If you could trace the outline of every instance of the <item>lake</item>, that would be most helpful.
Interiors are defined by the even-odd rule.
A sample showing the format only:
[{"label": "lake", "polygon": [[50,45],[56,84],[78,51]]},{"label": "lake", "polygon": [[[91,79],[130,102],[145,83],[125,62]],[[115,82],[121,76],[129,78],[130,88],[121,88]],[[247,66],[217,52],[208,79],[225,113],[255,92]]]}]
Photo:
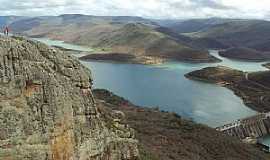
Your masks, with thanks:
[{"label": "lake", "polygon": [[[244,105],[242,100],[238,97],[230,90],[216,85],[189,80],[184,77],[184,74],[204,67],[222,65],[246,71],[252,71],[267,70],[260,65],[263,63],[234,61],[218,56],[217,51],[212,50],[211,53],[224,61],[220,63],[214,63],[198,64],[175,62],[170,62],[160,65],[153,66],[129,64],[94,62],[81,62],[86,66],[91,69],[94,79],[94,88],[102,88],[107,89],[129,100],[136,105],[152,107],[159,107],[161,110],[175,112],[182,116],[193,120],[199,123],[203,123],[212,127],[216,127],[235,120],[256,114],[257,113]],[[71,49],[86,51],[87,47],[83,47],[69,44],[62,42],[42,39],[42,42],[52,45],[56,45]]]},{"label": "lake", "polygon": [[79,51],[83,51],[87,52],[88,51],[92,51],[92,49],[88,47],[76,45],[74,44],[65,43],[64,41],[55,40],[51,40],[47,38],[33,38],[33,39],[44,43],[51,46],[59,46],[67,49],[71,49]]}]

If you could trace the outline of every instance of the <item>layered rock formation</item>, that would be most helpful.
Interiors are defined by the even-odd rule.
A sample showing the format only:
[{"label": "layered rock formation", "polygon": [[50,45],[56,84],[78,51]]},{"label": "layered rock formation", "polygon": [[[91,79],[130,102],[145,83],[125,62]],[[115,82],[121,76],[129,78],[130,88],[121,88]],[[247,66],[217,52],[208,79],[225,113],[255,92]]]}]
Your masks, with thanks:
[{"label": "layered rock formation", "polygon": [[12,38],[0,37],[0,139],[0,159],[9,160],[101,160],[138,159],[137,141],[134,139],[133,130],[126,125],[121,125],[121,120],[110,121],[105,119],[101,112],[97,108],[92,94],[91,87],[92,80],[90,75],[90,71],[84,67],[76,60],[69,55],[57,49],[48,47],[42,43],[29,41],[23,38],[16,37]]}]

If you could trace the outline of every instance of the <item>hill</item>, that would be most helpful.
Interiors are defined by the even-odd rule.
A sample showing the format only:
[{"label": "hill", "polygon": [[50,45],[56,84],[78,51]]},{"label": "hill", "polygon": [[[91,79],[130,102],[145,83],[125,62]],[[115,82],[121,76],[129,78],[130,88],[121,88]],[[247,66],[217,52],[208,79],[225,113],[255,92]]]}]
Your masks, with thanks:
[{"label": "hill", "polygon": [[172,30],[178,33],[186,33],[197,32],[211,27],[218,24],[222,24],[227,22],[234,21],[234,19],[230,19],[214,18],[208,18],[206,19],[198,19],[180,20],[175,20],[165,21],[167,20],[161,21],[157,21],[157,23],[164,27],[170,28]]},{"label": "hill", "polygon": [[97,32],[97,34],[101,32],[111,31],[111,30],[123,25],[130,23],[142,23],[151,26],[156,24],[149,20],[138,17],[120,16],[96,16],[76,14],[64,14],[66,15],[54,16],[48,16],[29,18],[25,19],[16,21],[10,25],[14,32],[25,34],[29,36],[36,37],[47,37],[55,39],[59,39],[70,42],[78,38],[78,37]]},{"label": "hill", "polygon": [[254,72],[248,73],[240,71],[225,67],[219,66],[221,67],[209,67],[199,70],[191,72],[185,75],[187,78],[202,81],[219,84],[232,90],[237,95],[242,98],[245,104],[251,108],[259,112],[269,112],[270,110],[270,81],[269,82],[270,75],[270,71],[258,72]]},{"label": "hill", "polygon": [[249,48],[241,47],[237,47],[235,48],[231,48],[224,51],[220,51],[219,54],[221,56],[233,59],[241,60],[254,61],[266,61],[270,59],[270,52],[257,51],[257,50]]},{"label": "hill", "polygon": [[269,69],[270,69],[270,63],[265,63],[267,64],[263,64],[263,66]]},{"label": "hill", "polygon": [[[183,34],[192,38],[197,39],[208,38],[213,40],[225,46],[223,49],[230,48],[234,48],[222,53],[222,55],[226,56],[229,58],[245,60],[256,60],[263,61],[269,59],[270,53],[269,41],[270,39],[270,21],[259,20],[239,19],[225,21],[214,25],[207,26],[203,29],[199,30],[195,32]],[[235,54],[233,56],[230,52]],[[238,51],[236,52],[233,51]]]},{"label": "hill", "polygon": [[111,112],[114,110],[122,111],[125,115],[126,123],[135,129],[135,133],[136,137],[139,141],[139,149],[141,157],[141,160],[192,160],[247,160],[268,159],[270,156],[257,150],[254,146],[242,143],[239,139],[233,138],[206,126],[194,123],[194,122],[186,120],[174,113],[160,111],[157,109],[137,106],[122,98],[106,90],[97,89],[93,91],[94,95],[98,101],[101,110],[106,110],[102,113]]},{"label": "hill", "polygon": [[[139,58],[156,58],[177,60],[181,61],[200,62],[215,62],[219,60],[212,56],[208,52],[203,50],[195,49],[186,44],[185,39],[179,39],[180,36],[171,36],[168,34],[164,34],[164,33],[140,23],[132,23],[124,26],[108,34],[99,35],[95,37],[95,41],[92,41],[91,45],[94,48],[102,48],[103,52],[108,52],[128,54],[134,55]],[[76,40],[77,43],[91,42],[87,37],[82,37]]]},{"label": "hill", "polygon": [[[261,20],[229,19],[216,18],[204,19],[180,20],[150,20],[138,17],[126,17],[94,16],[74,14],[68,15],[25,18],[13,21],[10,25],[13,31],[22,34],[32,37],[47,37],[52,39],[61,40],[71,43],[93,47],[97,51],[94,53],[122,53],[145,57],[140,57],[133,61],[144,61],[145,59],[158,58],[197,62],[214,62],[218,61],[203,50],[216,49],[241,48],[235,56],[240,55],[241,60],[263,60],[263,56],[268,58],[270,51],[269,43],[270,35],[270,22]],[[101,55],[99,59],[108,59],[108,57],[102,58],[105,55]],[[251,49],[261,52],[260,54],[253,51],[251,54]],[[248,48],[244,50],[249,54],[243,54],[243,48]],[[138,34],[138,36],[133,35]],[[154,40],[149,40],[151,38]]]},{"label": "hill", "polygon": [[2,27],[12,24],[12,23],[23,19],[27,17],[17,16],[0,16],[0,27]]},{"label": "hill", "polygon": [[270,51],[262,47],[260,49],[260,46],[264,46],[269,42],[270,34],[270,23],[269,21],[257,20],[237,20],[233,21],[220,24],[215,25],[200,31],[193,33],[192,36],[201,38],[203,37],[212,38],[217,40],[228,46],[233,47],[247,47],[256,49],[260,51]]},{"label": "hill", "polygon": [[[109,53],[109,57],[113,56],[112,60],[117,59],[118,58],[110,53],[126,54],[136,56],[136,60],[132,61],[145,64],[149,63],[162,62],[158,59],[170,59],[183,61],[200,62],[214,62],[219,61],[203,49],[205,49],[202,44],[196,45],[200,43],[194,41],[188,37],[180,35],[166,28],[162,28],[156,23],[149,20],[138,17],[105,17],[81,15],[70,15],[67,15],[29,18],[17,21],[10,25],[14,32],[26,35],[32,37],[47,37],[53,39],[61,40],[72,43],[89,46],[96,50],[95,54],[105,53]],[[105,60],[109,59],[106,55],[98,55],[98,59]],[[83,57],[83,59],[89,59],[94,56],[92,54],[91,56]],[[123,56],[117,56],[121,58]],[[97,59],[96,57],[92,59]]]}]

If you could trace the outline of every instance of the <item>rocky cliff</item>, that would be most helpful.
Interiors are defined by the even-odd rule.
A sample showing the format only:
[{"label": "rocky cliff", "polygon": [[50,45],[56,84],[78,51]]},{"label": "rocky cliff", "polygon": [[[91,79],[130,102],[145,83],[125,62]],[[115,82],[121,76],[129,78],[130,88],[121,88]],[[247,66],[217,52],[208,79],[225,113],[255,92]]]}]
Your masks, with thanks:
[{"label": "rocky cliff", "polygon": [[138,155],[137,142],[134,138],[133,130],[126,125],[122,125],[120,119],[115,119],[112,121],[105,119],[102,112],[97,108],[92,94],[91,87],[92,80],[90,75],[90,71],[83,66],[71,56],[57,49],[48,47],[42,43],[30,41],[23,38],[17,37],[10,38],[6,37],[0,37],[0,139],[0,159],[7,160],[113,160],[127,160],[138,159]]}]

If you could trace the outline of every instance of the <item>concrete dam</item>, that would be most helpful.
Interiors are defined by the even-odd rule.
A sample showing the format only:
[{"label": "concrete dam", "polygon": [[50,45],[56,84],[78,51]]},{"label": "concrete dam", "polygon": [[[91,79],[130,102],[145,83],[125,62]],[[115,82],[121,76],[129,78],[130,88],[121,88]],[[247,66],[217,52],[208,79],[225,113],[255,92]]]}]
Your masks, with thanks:
[{"label": "concrete dam", "polygon": [[249,117],[242,119],[240,119],[231,123],[216,128],[216,130],[220,131],[231,136],[234,136],[240,138],[238,139],[243,139],[251,137],[252,138],[260,138],[269,134],[270,134],[270,112],[268,113],[261,113],[254,116]]}]

